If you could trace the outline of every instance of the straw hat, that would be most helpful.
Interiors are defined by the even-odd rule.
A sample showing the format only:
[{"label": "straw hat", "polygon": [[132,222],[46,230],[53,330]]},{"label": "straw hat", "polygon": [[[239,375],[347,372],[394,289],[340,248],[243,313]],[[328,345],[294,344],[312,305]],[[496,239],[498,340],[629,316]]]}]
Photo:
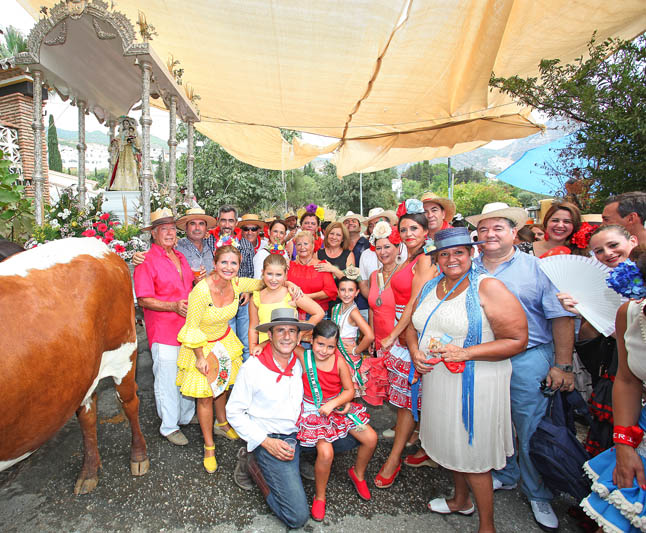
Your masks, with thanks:
[{"label": "straw hat", "polygon": [[480,215],[474,215],[465,218],[471,224],[477,227],[478,223],[483,220],[493,218],[506,218],[510,220],[514,223],[516,228],[524,226],[528,219],[527,213],[524,208],[516,207],[509,207],[508,203],[500,202],[488,203],[484,206]]},{"label": "straw hat", "polygon": [[264,221],[260,219],[259,215],[255,214],[246,214],[241,217],[239,222],[237,223],[237,227],[241,227],[248,224],[254,224],[262,228],[263,228],[267,225]]},{"label": "straw hat", "polygon": [[152,231],[156,227],[161,225],[170,223],[174,224],[176,221],[171,210],[168,208],[160,208],[151,213],[151,225],[146,227],[142,228],[142,231]]},{"label": "straw hat", "polygon": [[313,329],[314,325],[308,322],[300,322],[297,317],[295,309],[290,307],[288,308],[277,308],[271,311],[271,321],[258,325],[255,329],[260,332],[266,332],[273,327],[283,325],[295,325],[300,331]]},{"label": "straw hat", "polygon": [[356,219],[361,225],[365,219],[362,215],[358,214],[356,214],[352,211],[348,211],[345,216],[338,218],[338,222],[342,223],[350,219]]},{"label": "straw hat", "polygon": [[217,224],[217,220],[213,217],[206,215],[205,211],[199,207],[197,208],[192,208],[187,210],[184,216],[183,216],[177,220],[177,227],[182,230],[185,231],[187,225],[189,221],[194,220],[204,220],[206,223],[207,230],[214,228]]},{"label": "straw hat", "polygon": [[380,207],[375,207],[369,211],[368,216],[364,221],[366,225],[370,223],[373,219],[384,217],[388,219],[391,225],[397,224],[398,218],[394,211],[390,210],[385,210]]},{"label": "straw hat", "polygon": [[287,212],[283,215],[282,220],[286,220],[285,221],[290,218],[298,218],[296,213],[292,211],[288,211],[290,212]]},{"label": "straw hat", "polygon": [[421,203],[430,202],[437,204],[441,206],[445,212],[444,219],[450,223],[455,215],[457,210],[455,203],[451,200],[447,198],[441,197],[431,192],[427,192],[422,195],[421,199]]}]

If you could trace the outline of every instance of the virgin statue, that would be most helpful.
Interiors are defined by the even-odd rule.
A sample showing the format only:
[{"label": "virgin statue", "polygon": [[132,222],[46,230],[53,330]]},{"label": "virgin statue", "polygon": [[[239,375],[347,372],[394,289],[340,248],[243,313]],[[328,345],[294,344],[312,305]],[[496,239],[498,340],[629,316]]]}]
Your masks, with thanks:
[{"label": "virgin statue", "polygon": [[113,139],[110,149],[113,155],[114,167],[112,171],[109,187],[110,190],[129,191],[135,191],[140,190],[141,162],[141,141],[138,135],[135,119],[125,116],[119,117],[119,133],[117,138]]}]

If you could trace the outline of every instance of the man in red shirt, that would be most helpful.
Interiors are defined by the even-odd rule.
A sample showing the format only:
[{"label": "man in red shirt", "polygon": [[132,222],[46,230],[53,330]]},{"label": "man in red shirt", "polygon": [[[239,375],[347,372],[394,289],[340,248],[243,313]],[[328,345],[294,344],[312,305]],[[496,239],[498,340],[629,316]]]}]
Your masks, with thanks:
[{"label": "man in red shirt", "polygon": [[162,421],[159,432],[175,445],[185,445],[189,442],[178,426],[188,424],[193,416],[195,408],[194,399],[182,396],[175,382],[177,373],[177,360],[180,344],[176,338],[185,321],[188,296],[192,288],[193,274],[189,265],[183,254],[174,249],[177,238],[175,220],[170,209],[160,209],[151,214],[151,226],[143,229],[151,231],[152,237],[152,244],[144,262],[136,267],[134,273],[135,292],[139,306],[143,308],[145,325],[153,360],[154,392],[157,412]]}]

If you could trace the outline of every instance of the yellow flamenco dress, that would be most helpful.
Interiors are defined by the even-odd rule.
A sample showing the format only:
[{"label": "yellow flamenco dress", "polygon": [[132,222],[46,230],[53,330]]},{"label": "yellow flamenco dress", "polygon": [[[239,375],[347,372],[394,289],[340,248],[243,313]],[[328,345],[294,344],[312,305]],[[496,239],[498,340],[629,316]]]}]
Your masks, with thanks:
[{"label": "yellow flamenco dress", "polygon": [[213,393],[206,377],[197,370],[194,348],[202,347],[204,356],[208,355],[216,342],[220,342],[226,349],[231,359],[231,374],[228,389],[235,381],[238,372],[243,363],[242,359],[243,345],[228,324],[229,320],[237,314],[240,293],[256,291],[263,287],[263,281],[249,278],[236,278],[231,281],[235,297],[231,303],[219,309],[213,303],[206,279],[201,281],[194,287],[189,296],[186,321],[178,335],[178,341],[182,343],[177,361],[178,369],[176,383],[183,395],[196,398],[211,397]]}]

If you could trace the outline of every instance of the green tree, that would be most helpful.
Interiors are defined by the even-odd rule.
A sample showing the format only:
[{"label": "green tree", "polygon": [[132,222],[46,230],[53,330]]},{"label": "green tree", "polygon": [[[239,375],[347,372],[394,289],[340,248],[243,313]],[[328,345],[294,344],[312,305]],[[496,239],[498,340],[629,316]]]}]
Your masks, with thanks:
[{"label": "green tree", "polygon": [[489,203],[498,202],[504,202],[511,206],[520,206],[519,202],[511,193],[506,186],[498,183],[481,183],[469,182],[455,185],[454,195],[453,199],[456,205],[458,212],[465,216],[475,215],[481,213],[484,205]]},{"label": "green tree", "polygon": [[559,176],[562,180],[583,178],[589,180],[591,192],[599,203],[612,194],[643,189],[646,172],[646,49],[646,39],[644,34],[632,41],[609,39],[597,45],[594,34],[588,45],[589,58],[580,57],[571,64],[562,64],[559,59],[543,59],[539,65],[539,77],[522,78],[517,76],[506,78],[491,76],[490,86],[498,89],[523,104],[537,109],[551,117],[559,117],[573,122],[579,128],[568,146],[559,153],[556,168],[546,167],[550,174]]},{"label": "green tree", "polygon": [[14,56],[21,52],[27,51],[27,40],[21,32],[16,28],[12,26],[9,26],[0,32],[4,41],[0,43],[0,57],[6,58]]},{"label": "green tree", "polygon": [[62,161],[59,148],[57,133],[54,121],[54,117],[50,113],[47,134],[48,165],[50,170],[62,172]]},{"label": "green tree", "polygon": [[[194,190],[197,201],[207,212],[213,214],[222,204],[233,204],[242,212],[258,212],[262,210],[273,210],[284,204],[283,189],[280,172],[253,167],[234,158],[219,145],[197,131],[194,136],[196,141],[194,167]],[[185,182],[186,170],[186,153],[179,158],[177,166],[178,184],[182,186]],[[185,138],[185,128],[179,128],[178,140]]]},{"label": "green tree", "polygon": [[16,175],[9,172],[10,163],[8,159],[4,159],[4,153],[0,150],[0,236],[9,240],[23,244],[30,236],[35,222],[34,207],[32,201],[25,196],[24,187],[20,185],[16,184]]},{"label": "green tree", "polygon": [[461,169],[453,172],[455,184],[461,183],[476,182],[482,182],[486,180],[485,172],[470,167],[468,168]]},{"label": "green tree", "polygon": [[[359,181],[359,173],[352,174],[339,179],[336,174],[336,167],[332,163],[327,162],[318,181],[320,196],[311,200],[334,209],[341,215],[350,210],[356,213],[360,212]],[[396,170],[392,168],[376,172],[363,174],[363,199],[364,213],[374,207],[393,208],[397,202],[396,196],[392,189],[392,180],[397,178]]]}]

